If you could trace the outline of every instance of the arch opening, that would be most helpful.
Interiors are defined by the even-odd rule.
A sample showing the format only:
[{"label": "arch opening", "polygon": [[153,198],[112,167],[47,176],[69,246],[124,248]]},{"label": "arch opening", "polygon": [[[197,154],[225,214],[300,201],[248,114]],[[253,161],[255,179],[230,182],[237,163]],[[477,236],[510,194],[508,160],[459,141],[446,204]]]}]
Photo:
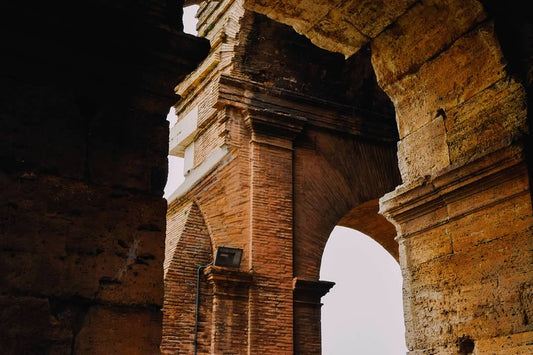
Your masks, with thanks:
[{"label": "arch opening", "polygon": [[404,320],[402,302],[402,278],[399,265],[391,253],[370,236],[351,228],[336,226],[332,232],[323,253],[320,274],[320,279],[333,281],[337,284],[322,299],[322,351],[323,355],[362,354],[397,355],[406,353]]}]

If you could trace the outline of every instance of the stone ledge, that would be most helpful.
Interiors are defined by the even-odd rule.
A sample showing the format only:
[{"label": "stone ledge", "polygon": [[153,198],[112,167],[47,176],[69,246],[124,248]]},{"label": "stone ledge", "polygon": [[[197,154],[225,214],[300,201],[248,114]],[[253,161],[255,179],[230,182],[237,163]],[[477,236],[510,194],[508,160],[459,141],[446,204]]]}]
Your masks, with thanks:
[{"label": "stone ledge", "polygon": [[228,296],[233,297],[248,297],[248,290],[252,282],[253,275],[251,273],[224,267],[214,266],[209,266],[204,271],[204,275],[206,275],[208,281],[212,286],[214,295]]},{"label": "stone ledge", "polygon": [[[396,226],[397,231],[401,231],[404,224],[421,217],[435,212],[440,209],[446,208],[449,204],[470,198],[474,195],[496,186],[501,186],[519,177],[527,174],[523,148],[516,146],[506,146],[461,166],[451,166],[441,171],[439,175],[423,177],[411,184],[399,186],[396,190],[383,196],[380,200],[380,213]],[[423,229],[426,230],[447,222],[451,219],[463,217],[489,205],[502,201],[512,196],[526,192],[529,188],[527,186],[514,189],[509,195],[500,195],[492,199],[485,199],[476,202],[472,201],[467,208],[461,211],[447,211],[445,217],[439,218],[432,218],[431,224]]]},{"label": "stone ledge", "polygon": [[346,133],[376,141],[385,142],[396,142],[397,138],[395,126],[377,123],[372,119],[376,114],[351,106],[345,105],[315,97],[305,95],[284,89],[273,87],[262,83],[221,75],[219,83],[219,95],[216,107],[221,108],[227,106],[232,106],[242,110],[246,109],[259,110],[276,114],[302,118],[306,121],[306,125],[338,132]]},{"label": "stone ledge", "polygon": [[167,200],[169,204],[178,199],[182,197],[190,191],[206,176],[217,167],[222,160],[229,154],[229,148],[225,145],[216,149],[201,163],[190,171],[185,180],[177,189]]},{"label": "stone ledge", "polygon": [[323,296],[326,295],[335,284],[335,282],[319,280],[307,280],[299,278],[294,278],[293,282],[294,298],[294,302],[296,303],[314,305],[322,305],[320,301]]}]

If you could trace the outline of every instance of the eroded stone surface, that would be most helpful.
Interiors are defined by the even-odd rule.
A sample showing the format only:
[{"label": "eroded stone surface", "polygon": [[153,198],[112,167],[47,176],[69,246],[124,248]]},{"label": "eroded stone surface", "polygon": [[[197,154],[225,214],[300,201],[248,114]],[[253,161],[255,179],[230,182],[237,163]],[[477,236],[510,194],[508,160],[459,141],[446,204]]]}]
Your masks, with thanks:
[{"label": "eroded stone surface", "polygon": [[[313,352],[302,344],[319,344],[317,299],[310,310],[303,308],[299,284],[314,283],[321,252],[311,235],[300,231],[306,214],[298,210],[301,201],[314,210],[312,222],[325,223],[313,230],[325,240],[325,231],[346,211],[356,211],[352,204],[374,199],[397,180],[395,169],[382,166],[394,160],[391,108],[376,88],[375,77],[394,102],[400,135],[399,156],[403,185],[381,200],[381,209],[399,232],[408,346],[411,354],[532,353],[531,254],[532,213],[530,185],[531,167],[528,127],[532,77],[531,21],[520,3],[442,0],[412,1],[246,1],[208,1],[201,6],[200,34],[209,38],[215,53],[178,87],[183,115],[197,105],[200,118],[196,138],[198,145],[192,166],[198,166],[222,146],[227,153],[170,208],[197,204],[213,244],[244,248],[243,271],[227,272],[213,269],[206,275],[214,306],[207,305],[201,325],[202,351],[247,353]],[[125,2],[80,4],[2,4],[4,57],[8,64],[1,67],[2,203],[0,207],[1,285],[0,346],[5,353],[157,353],[160,339],[164,211],[164,202],[160,197],[166,176],[166,112],[175,99],[171,89],[205,54],[206,44],[174,31],[180,11],[169,11],[165,2],[154,0],[125,7]],[[351,59],[322,52],[283,27],[234,7],[244,5],[297,28],[316,44]],[[362,156],[375,158],[380,174],[372,174],[361,167]],[[370,75],[368,62],[352,55],[371,48],[375,73]],[[301,170],[318,167],[329,170],[316,180]],[[357,180],[366,176],[375,177],[371,184]],[[190,345],[189,331],[182,338]],[[242,70],[252,63],[255,70]]]},{"label": "eroded stone surface", "polygon": [[248,9],[262,13],[275,20],[292,26],[295,30],[309,38],[315,45],[328,50],[341,53],[348,57],[354,54],[362,47],[379,34],[413,4],[414,0],[389,1],[373,0],[365,1],[333,0],[321,0],[320,2],[282,1],[267,2],[262,0],[246,0],[243,5]]},{"label": "eroded stone surface", "polygon": [[59,2],[52,4],[2,4],[0,12],[2,25],[3,61],[0,71],[0,327],[0,349],[3,354],[158,354],[161,336],[162,272],[166,203],[162,198],[167,172],[168,128],[165,119],[169,107],[175,100],[171,88],[191,70],[207,51],[206,41],[187,36],[179,30],[177,15],[167,21],[167,3],[157,0],[135,4],[94,2],[74,4]]},{"label": "eroded stone surface", "polygon": [[[485,19],[486,14],[480,2],[474,0],[466,1],[457,0],[441,1],[419,1],[372,42],[373,60],[380,84],[385,87],[405,75],[416,72],[419,67],[449,46],[463,34]],[[449,70],[450,75],[455,71]]]}]

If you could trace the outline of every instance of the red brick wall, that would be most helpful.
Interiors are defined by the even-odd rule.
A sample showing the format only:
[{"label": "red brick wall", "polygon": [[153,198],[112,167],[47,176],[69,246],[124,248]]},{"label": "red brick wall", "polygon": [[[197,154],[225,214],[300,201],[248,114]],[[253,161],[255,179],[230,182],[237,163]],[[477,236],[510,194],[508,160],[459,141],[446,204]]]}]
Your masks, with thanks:
[{"label": "red brick wall", "polygon": [[[178,239],[165,275],[165,296],[163,308],[163,335],[161,350],[163,354],[188,354],[192,352],[194,341],[197,283],[197,276],[198,268],[212,263],[213,257],[211,238],[198,205],[194,203],[177,212],[185,222],[180,235],[172,235],[174,230],[172,225],[175,221],[169,224],[168,234],[170,238],[174,237]],[[200,275],[200,286],[198,336],[198,353],[202,354],[209,353],[211,342],[212,291],[202,271]]]}]

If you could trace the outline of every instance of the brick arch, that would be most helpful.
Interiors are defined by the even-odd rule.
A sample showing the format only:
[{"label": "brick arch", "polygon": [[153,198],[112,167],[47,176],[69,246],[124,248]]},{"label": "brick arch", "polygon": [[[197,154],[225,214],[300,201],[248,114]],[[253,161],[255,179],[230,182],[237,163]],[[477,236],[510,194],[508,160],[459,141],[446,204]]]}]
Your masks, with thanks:
[{"label": "brick arch", "polygon": [[394,257],[398,260],[398,245],[394,239],[396,232],[394,226],[378,213],[378,198],[395,187],[400,181],[397,165],[395,145],[388,142],[370,142],[355,136],[333,134],[327,131],[307,129],[295,142],[294,157],[294,214],[293,271],[295,279],[294,286],[294,348],[296,354],[320,354],[321,344],[321,321],[320,299],[333,284],[326,281],[319,281],[320,270],[323,252],[332,230],[337,224],[360,230],[381,244]]},{"label": "brick arch", "polygon": [[386,220],[386,218],[379,214],[379,199],[375,199],[363,203],[350,210],[338,223],[339,226],[347,227],[362,232],[376,241],[397,261],[399,261],[399,255],[398,244],[395,240],[396,234],[396,230],[393,224]]},{"label": "brick arch", "polygon": [[[525,300],[530,293],[532,208],[523,141],[527,112],[523,85],[509,75],[491,17],[477,1],[440,0],[372,1],[273,1],[245,0],[244,5],[292,26],[320,46],[352,58],[368,48],[376,81],[394,104],[399,134],[393,141],[381,141],[386,127],[353,106],[346,107],[335,91],[302,92],[305,77],[275,69],[279,58],[287,58],[295,66],[279,65],[282,69],[304,68],[300,60],[269,47],[266,38],[277,44],[287,37],[266,21],[256,22],[264,35],[239,36],[236,53],[244,54],[242,64],[258,66],[259,76],[236,65],[228,73],[211,70],[218,62],[218,53],[182,87],[184,115],[199,102],[216,102],[199,123],[194,148],[211,153],[212,143],[224,140],[229,152],[215,169],[199,155],[194,164],[207,176],[187,193],[187,198],[199,198],[209,215],[217,241],[224,239],[244,247],[247,258],[241,268],[253,275],[247,295],[224,295],[247,305],[248,315],[234,330],[223,329],[232,344],[255,354],[274,349],[281,353],[320,353],[320,297],[332,285],[318,280],[322,252],[333,227],[339,223],[353,226],[377,238],[379,226],[387,226],[381,244],[391,251],[393,229],[398,233],[400,263],[403,271],[407,338],[408,349],[414,353],[447,353],[473,346],[480,353],[490,353],[496,349],[517,350],[533,336],[530,306]],[[211,101],[188,98],[199,80],[215,73],[205,92],[219,95]],[[204,20],[202,27],[217,44],[218,28]],[[378,198],[380,211],[395,228],[376,217]],[[353,95],[366,101],[367,86]],[[349,79],[350,89],[361,74],[357,70]],[[244,21],[241,30],[250,30],[251,22]],[[365,68],[346,60],[352,68]],[[227,319],[214,317],[222,326]],[[331,80],[322,75],[317,83]],[[399,137],[398,155],[394,145]],[[289,42],[288,53],[295,47]],[[311,316],[312,322],[301,322]]]},{"label": "brick arch", "polygon": [[[334,283],[327,281],[318,280],[318,276],[311,279],[309,274],[295,277],[294,288],[294,346],[296,354],[320,354],[321,344],[321,297],[327,293]],[[319,273],[325,247],[336,224],[361,231],[377,242],[398,261],[398,245],[395,239],[396,233],[394,226],[378,213],[378,198],[362,203],[350,210],[331,228],[322,228],[326,232],[316,239],[307,241],[306,247],[313,245],[314,249],[305,261],[310,268],[318,267]],[[298,259],[294,261],[302,263],[302,258]],[[327,219],[321,220],[327,223]]]},{"label": "brick arch", "polygon": [[[531,235],[532,218],[530,133],[528,127],[528,105],[531,101],[531,19],[524,16],[527,12],[519,3],[504,5],[490,1],[457,1],[449,0],[421,1],[327,1],[313,12],[301,10],[312,3],[307,1],[290,1],[271,4],[255,0],[245,0],[245,6],[291,25],[321,47],[349,55],[368,42],[372,49],[372,62],[380,85],[394,103],[399,131],[398,156],[402,185],[380,198],[380,211],[397,228],[401,265],[404,277],[404,299],[407,345],[410,353],[512,353],[531,352],[533,328],[529,319],[531,305],[522,301],[530,294],[532,266]],[[508,36],[502,30],[502,25],[511,30]]]},{"label": "brick arch", "polygon": [[[165,292],[163,310],[163,332],[161,350],[163,354],[187,354],[192,351],[195,325],[195,309],[198,267],[210,264],[213,260],[212,244],[210,234],[200,209],[196,203],[192,203],[185,206],[168,221],[167,238],[167,257],[165,261],[164,278]],[[211,287],[202,272],[200,283],[200,300],[198,338],[198,353],[208,353],[211,342],[212,292]]]},{"label": "brick arch", "polygon": [[[395,187],[400,181],[397,165],[395,146],[381,142],[371,143],[354,136],[340,136],[317,130],[308,130],[296,145],[294,156],[295,167],[294,176],[294,261],[294,277],[310,280],[318,280],[321,260],[324,248],[331,232],[337,224],[356,228],[371,235],[397,259],[397,245],[393,240],[395,233],[394,227],[382,217],[378,216],[378,198]],[[381,236],[381,227],[386,233]],[[304,140],[313,144],[304,144]]]}]

